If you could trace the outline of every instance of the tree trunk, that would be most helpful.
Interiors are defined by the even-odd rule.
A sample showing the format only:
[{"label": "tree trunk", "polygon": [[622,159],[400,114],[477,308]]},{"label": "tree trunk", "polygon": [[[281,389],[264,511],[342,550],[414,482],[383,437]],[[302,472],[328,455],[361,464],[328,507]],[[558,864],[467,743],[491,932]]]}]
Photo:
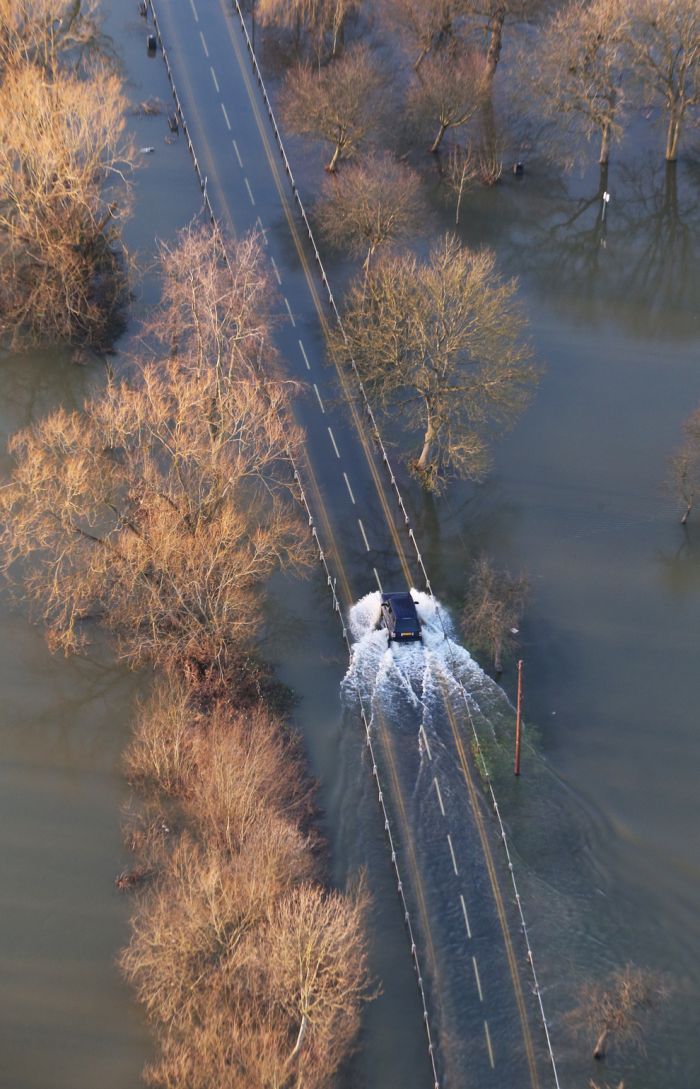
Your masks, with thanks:
[{"label": "tree trunk", "polygon": [[600,1034],[594,1048],[593,1055],[594,1059],[601,1061],[606,1057],[606,1047],[609,1029],[605,1028]]},{"label": "tree trunk", "polygon": [[339,141],[335,147],[331,160],[325,168],[328,173],[336,173],[337,164],[340,158],[342,150],[341,144]]},{"label": "tree trunk", "polygon": [[601,166],[608,165],[610,153],[611,135],[610,126],[607,122],[603,124],[601,132],[601,142],[599,158],[599,163]]},{"label": "tree trunk", "polygon": [[499,6],[489,22],[490,37],[486,60],[486,78],[489,85],[493,82],[497,66],[499,62],[502,46],[503,32],[505,20],[506,12],[505,6]]},{"label": "tree trunk", "polygon": [[457,198],[455,224],[459,226],[460,218],[460,212],[465,180],[465,174],[463,169],[459,187]]},{"label": "tree trunk", "polygon": [[443,138],[448,126],[443,122],[441,122],[439,131],[430,150],[431,153],[435,154],[438,152],[439,146]]},{"label": "tree trunk", "polygon": [[675,162],[677,158],[681,129],[681,117],[674,109],[670,115],[667,134],[665,158],[667,162]]},{"label": "tree trunk", "polygon": [[499,639],[494,646],[494,670],[497,677],[501,675],[503,671],[502,660],[502,646]]},{"label": "tree trunk", "polygon": [[692,510],[693,504],[686,499],[686,509],[681,519],[681,524],[685,526],[687,523]]},{"label": "tree trunk", "polygon": [[428,409],[428,416],[421,454],[417,462],[418,469],[425,470],[429,467],[429,460],[433,445],[436,435],[432,417]]}]

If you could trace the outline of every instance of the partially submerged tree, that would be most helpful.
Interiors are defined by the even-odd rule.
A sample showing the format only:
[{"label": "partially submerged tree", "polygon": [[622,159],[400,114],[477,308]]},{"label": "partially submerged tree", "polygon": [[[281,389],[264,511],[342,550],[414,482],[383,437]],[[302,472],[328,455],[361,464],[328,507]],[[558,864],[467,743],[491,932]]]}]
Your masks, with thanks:
[{"label": "partially submerged tree", "polygon": [[336,330],[330,332],[331,347],[342,361],[353,357],[364,381],[382,406],[391,409],[393,421],[404,418],[409,435],[422,435],[411,468],[427,486],[435,489],[450,471],[461,477],[480,478],[486,471],[488,438],[493,427],[511,422],[526,404],[536,374],[530,347],[525,338],[526,322],[516,296],[517,282],[500,280],[492,252],[470,252],[449,235],[435,243],[425,263],[410,255],[380,257],[365,279],[359,279],[349,288],[343,320],[346,337]]},{"label": "partially submerged tree", "polygon": [[[224,661],[231,646],[253,639],[260,620],[259,586],[279,565],[297,567],[306,561],[306,533],[291,499],[292,480],[288,456],[301,439],[288,417],[285,385],[241,371],[230,342],[220,364],[199,365],[195,318],[192,333],[179,329],[178,353],[165,364],[138,364],[134,382],[111,383],[87,404],[84,414],[57,411],[9,441],[16,466],[0,496],[2,515],[0,541],[5,569],[19,562],[23,585],[53,644],[71,652],[86,642],[85,620],[94,616],[116,635],[124,657],[132,663],[192,660],[203,667]],[[239,327],[229,338],[246,336]],[[203,316],[193,300],[193,314]]]},{"label": "partially submerged tree", "polygon": [[460,619],[462,632],[470,648],[486,653],[492,658],[495,674],[501,674],[503,667],[503,656],[515,648],[517,634],[529,590],[528,580],[524,574],[513,576],[508,570],[497,570],[488,556],[482,556],[476,561],[469,583]]},{"label": "partially submerged tree", "polygon": [[[521,59],[525,85],[537,104],[539,115],[553,123],[555,130],[555,146],[565,159],[573,161],[580,155],[579,141],[599,140],[599,163],[607,164],[613,143],[622,136],[625,99],[623,80],[626,68],[626,44],[629,28],[628,3],[624,0],[594,0],[590,3],[575,0],[554,14],[541,30],[538,41],[536,64],[529,53]],[[562,133],[567,139],[562,152]]]},{"label": "partially submerged tree", "polygon": [[648,100],[661,102],[667,114],[665,157],[668,162],[677,160],[683,126],[689,121],[696,123],[700,120],[700,8],[695,0],[629,0],[631,24],[628,40],[629,57],[634,74],[640,82],[645,96]]},{"label": "partially submerged tree", "polygon": [[599,982],[585,985],[582,989],[578,1005],[568,1014],[567,1019],[574,1030],[588,1034],[595,1040],[593,1057],[600,1061],[605,1059],[610,1043],[626,1044],[643,1052],[645,1024],[651,1012],[668,998],[668,990],[661,980],[650,971],[628,964],[624,968],[613,971],[606,979]]},{"label": "partially submerged tree", "polygon": [[295,31],[298,39],[303,31],[312,37],[319,64],[327,41],[330,54],[334,58],[344,43],[346,20],[361,7],[361,0],[257,0],[255,9],[256,15],[262,25]]},{"label": "partially submerged tree", "polygon": [[288,73],[282,96],[282,111],[285,121],[293,131],[323,140],[332,146],[333,152],[326,169],[330,172],[335,171],[340,160],[350,158],[364,142],[378,131],[382,117],[381,92],[386,83],[366,46],[355,46],[320,71],[306,65],[297,67]]},{"label": "partially submerged tree", "polygon": [[97,35],[96,18],[96,5],[94,0],[0,0],[0,76],[7,67],[25,63],[35,65],[51,74],[70,56],[77,62],[87,47],[94,43]]},{"label": "partially submerged tree", "polygon": [[32,65],[24,65],[7,71],[0,88],[0,333],[31,340],[87,341],[101,345],[109,336],[116,309],[123,300],[124,275],[118,246],[127,197],[126,174],[132,163],[133,148],[125,132],[125,104],[119,79],[98,66],[87,80],[58,72],[50,79],[40,78]]},{"label": "partially submerged tree", "polygon": [[364,256],[366,269],[379,249],[407,236],[424,210],[420,194],[421,181],[416,171],[385,154],[349,164],[347,168],[324,182],[322,195],[316,210],[322,232],[331,245],[339,249],[347,248],[354,256]]},{"label": "partially submerged tree", "polygon": [[477,112],[484,96],[484,62],[480,55],[470,50],[451,49],[432,54],[425,59],[413,82],[408,95],[408,109],[414,120],[420,128],[430,130],[433,140],[429,151],[436,153],[448,129],[456,130],[467,124]]},{"label": "partially submerged tree", "polygon": [[671,460],[672,481],[671,486],[683,505],[681,524],[686,525],[700,492],[700,408],[694,411],[683,423],[683,441]]},{"label": "partially submerged tree", "polygon": [[415,58],[413,64],[414,69],[418,70],[424,59],[431,52],[439,49],[451,40],[455,29],[454,24],[462,5],[462,0],[384,0],[382,11],[385,21],[390,29],[395,30],[407,40]]}]

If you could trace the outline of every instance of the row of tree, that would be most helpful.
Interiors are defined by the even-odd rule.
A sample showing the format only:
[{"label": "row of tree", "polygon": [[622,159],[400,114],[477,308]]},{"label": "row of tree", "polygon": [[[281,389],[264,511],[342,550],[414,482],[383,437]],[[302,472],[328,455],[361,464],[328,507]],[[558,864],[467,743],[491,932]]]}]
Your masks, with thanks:
[{"label": "row of tree", "polygon": [[92,6],[77,0],[0,0],[0,335],[15,341],[59,341],[107,346],[126,295],[126,278],[120,242],[122,224],[129,210],[128,176],[133,164],[133,148],[124,128],[126,104],[120,78],[102,58]]},{"label": "row of tree", "polygon": [[[507,74],[508,85],[499,89],[511,112],[530,115],[535,124],[550,123],[545,147],[569,163],[586,157],[585,145],[597,137],[600,163],[607,163],[613,144],[621,138],[631,110],[659,106],[667,115],[665,158],[676,161],[684,126],[698,122],[700,110],[700,18],[695,0],[573,0],[559,4],[538,0],[381,0],[375,4],[366,1],[310,0],[259,0],[262,22],[282,28],[295,24],[298,42],[303,27],[314,46],[316,66],[304,60],[288,73],[285,97],[288,124],[334,145],[330,171],[369,137],[385,137],[390,110],[392,129],[397,115],[413,121],[417,133],[430,134],[430,151],[437,152],[447,131],[467,133],[460,146],[468,149],[474,135],[487,159],[493,158],[498,142],[495,125],[494,96],[506,26],[526,23],[526,29],[514,45]],[[338,26],[362,10],[366,24],[376,16],[390,41],[389,52],[355,45],[338,58]],[[387,55],[397,64],[398,45],[404,47],[410,78],[387,66]],[[334,26],[332,49],[320,60],[329,25]],[[405,87],[403,104],[389,88]],[[476,119],[477,133],[470,132]]]},{"label": "row of tree", "polygon": [[161,252],[163,303],[144,332],[151,351],[132,361],[128,379],[110,381],[79,413],[60,409],[11,438],[13,469],[0,494],[0,549],[4,570],[16,579],[53,644],[68,653],[84,647],[97,623],[114,635],[122,658],[133,665],[158,666],[164,678],[142,710],[127,761],[130,780],[145,793],[132,843],[138,852],[135,868],[121,883],[139,885],[129,946],[121,960],[157,1030],[161,1057],[147,1072],[151,1084],[174,1087],[326,1085],[357,1031],[360,1003],[367,994],[363,888],[346,895],[329,892],[320,884],[314,838],[308,829],[310,800],[296,749],[281,718],[267,708],[275,689],[256,656],[264,583],[274,568],[303,569],[310,561],[307,528],[297,505],[290,457],[302,440],[289,412],[290,387],[277,373],[268,305],[272,294],[258,243],[249,237],[228,248],[213,230],[189,228]]}]

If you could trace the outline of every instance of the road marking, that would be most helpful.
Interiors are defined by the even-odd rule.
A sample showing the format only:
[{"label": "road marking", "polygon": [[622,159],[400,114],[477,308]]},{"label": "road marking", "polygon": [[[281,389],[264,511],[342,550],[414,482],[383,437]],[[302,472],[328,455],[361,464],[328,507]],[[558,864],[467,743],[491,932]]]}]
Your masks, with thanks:
[{"label": "road marking", "polygon": [[313,386],[316,396],[321,410],[325,415],[325,410],[318,388],[314,382]]},{"label": "road marking", "polygon": [[[339,451],[334,435],[330,426],[328,428],[329,435],[336,455],[339,460],[340,458]],[[306,361],[306,354],[304,352],[304,357]],[[308,360],[307,362],[307,368],[308,366]],[[303,346],[302,349],[303,352]]]},{"label": "road marking", "polygon": [[245,183],[251,203],[255,207],[255,202],[250,184],[246,176]]},{"label": "road marking", "polygon": [[231,124],[227,112],[226,108],[223,102],[221,102],[221,107],[226,124],[229,131],[231,131]]},{"label": "road marking", "polygon": [[492,1069],[495,1067],[494,1057],[493,1052],[490,1035],[488,1023],[485,1019],[484,1021],[484,1027],[485,1035],[489,1057],[490,1064]]},{"label": "road marking", "polygon": [[373,570],[375,577],[380,593],[383,593],[382,587],[376,567],[373,567]]},{"label": "road marking", "polygon": [[276,263],[274,257],[271,257],[271,261],[274,272],[279,286],[283,285],[280,273]]},{"label": "road marking", "polygon": [[483,996],[479,973],[477,963],[475,956],[472,956],[473,967],[479,998],[482,1003],[483,1001]]},{"label": "road marking", "polygon": [[220,89],[218,81],[213,66],[210,66],[210,71],[217,93],[220,93]]},{"label": "road marking", "polygon": [[190,5],[196,22],[198,23],[199,19],[197,10],[195,6],[194,0],[190,0]]},{"label": "road marking", "polygon": [[421,723],[420,730],[422,734],[428,758],[432,763],[432,756],[426,732],[423,723]]},{"label": "road marking", "polygon": [[355,505],[355,498],[352,491],[348,477],[346,472],[343,472],[344,479],[353,505]]},{"label": "road marking", "polygon": [[370,548],[365,531],[362,521],[358,517],[358,522],[364,542],[367,551],[370,551]]},{"label": "road marking", "polygon": [[237,143],[235,139],[233,139],[232,142],[234,149],[236,155],[238,160],[239,165],[242,169],[243,163],[238,147]]},{"label": "road marking", "polygon": [[465,903],[464,896],[460,893],[460,900],[464,918],[467,934],[468,938],[471,939],[472,935],[469,920]]},{"label": "road marking", "polygon": [[209,51],[202,31],[200,30],[199,34],[200,38],[206,57],[209,58]]},{"label": "road marking", "polygon": [[292,326],[296,328],[296,322],[293,315],[289,302],[285,295],[284,300],[288,313]]},{"label": "road marking", "polygon": [[[301,340],[299,340],[298,343],[306,366],[308,370],[311,370],[310,364],[308,358],[305,348]],[[331,432],[331,437],[337,456],[340,457],[335,441]],[[329,430],[330,433],[330,427]]]},{"label": "road marking", "polygon": [[[267,235],[267,232],[263,225],[261,220],[259,216],[256,218],[256,223],[259,227],[261,233],[263,237],[264,244],[267,248],[268,243],[266,235]],[[281,285],[281,280],[279,280],[279,273],[277,273],[279,281]],[[274,266],[274,259],[273,264]]]},{"label": "road marking", "polygon": [[436,791],[439,805],[442,816],[445,817],[445,811],[439,785],[437,778],[434,778],[434,784]]},{"label": "road marking", "polygon": [[447,834],[447,839],[452,860],[453,868],[456,876],[460,875],[457,866],[453,847],[450,834]]}]

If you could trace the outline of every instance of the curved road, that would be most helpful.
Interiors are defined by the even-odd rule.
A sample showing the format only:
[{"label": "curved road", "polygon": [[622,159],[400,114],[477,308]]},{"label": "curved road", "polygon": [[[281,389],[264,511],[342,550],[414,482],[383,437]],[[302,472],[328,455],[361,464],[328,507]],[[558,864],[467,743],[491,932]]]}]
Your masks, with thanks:
[{"label": "curved road", "polygon": [[[308,388],[295,410],[308,438],[300,470],[330,568],[336,576],[339,597],[346,607],[374,588],[399,589],[421,584],[404,526],[382,464],[363,425],[362,410],[351,384],[326,358],[323,330],[329,316],[321,298],[316,268],[297,217],[267,115],[251,69],[238,19],[226,0],[163,0],[155,5],[161,31],[212,207],[221,225],[233,234],[261,230],[282,301],[278,343],[290,373]],[[533,1089],[550,1084],[526,972],[523,946],[518,941],[512,902],[501,890],[505,875],[501,857],[494,854],[493,824],[472,766],[463,702],[436,672],[436,698],[428,712],[407,695],[388,708],[376,700],[371,709],[381,775],[394,825],[405,888],[419,942],[443,1089]]]}]

